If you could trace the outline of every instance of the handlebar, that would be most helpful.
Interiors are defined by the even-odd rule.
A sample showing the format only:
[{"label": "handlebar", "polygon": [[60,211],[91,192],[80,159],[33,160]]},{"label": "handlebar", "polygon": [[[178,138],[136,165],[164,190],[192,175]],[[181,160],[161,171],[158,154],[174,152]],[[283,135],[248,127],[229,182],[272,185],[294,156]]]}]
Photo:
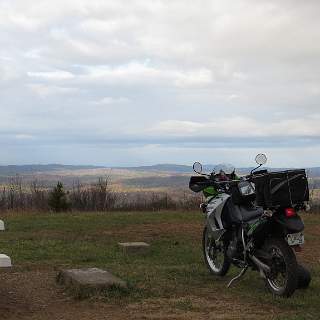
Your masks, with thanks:
[{"label": "handlebar", "polygon": [[240,178],[240,179],[231,180],[219,181],[214,180],[214,177],[209,177],[211,181],[212,181],[214,185],[218,186],[223,185],[230,185],[238,183],[242,181],[245,181],[252,182],[252,176],[254,176],[250,174],[250,175],[245,176]]},{"label": "handlebar", "polygon": [[[251,178],[251,175],[241,177],[240,179],[229,179],[231,178],[213,174],[202,174],[203,178],[198,179],[195,177],[191,177],[189,184],[189,188],[193,191],[195,192],[199,192],[204,190],[209,187],[212,187],[216,189],[219,193],[224,192],[229,194],[236,187],[239,183],[247,181]],[[238,178],[235,175],[234,178]]]},{"label": "handlebar", "polygon": [[[234,184],[238,183],[242,180],[234,180],[218,181],[213,180],[215,179],[210,179],[210,185],[214,187],[219,190],[220,189],[228,190],[228,187],[233,185]],[[206,184],[205,182],[204,185]]]}]

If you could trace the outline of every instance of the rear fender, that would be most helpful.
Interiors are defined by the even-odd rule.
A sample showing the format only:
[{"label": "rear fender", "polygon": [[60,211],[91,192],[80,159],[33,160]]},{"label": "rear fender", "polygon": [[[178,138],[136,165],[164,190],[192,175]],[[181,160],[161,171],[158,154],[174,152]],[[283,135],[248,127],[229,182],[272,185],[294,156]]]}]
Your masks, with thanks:
[{"label": "rear fender", "polygon": [[265,240],[269,237],[274,237],[285,238],[288,234],[292,234],[302,232],[304,229],[304,225],[301,219],[298,215],[289,218],[284,215],[284,213],[276,213],[272,218],[265,220],[265,223],[260,223],[258,227],[253,231],[253,237],[256,247],[259,248],[263,246]]},{"label": "rear fender", "polygon": [[304,230],[304,224],[302,220],[299,215],[296,215],[292,217],[286,217],[283,212],[279,214],[275,217],[275,221],[278,225],[283,231],[284,235],[301,232]]}]

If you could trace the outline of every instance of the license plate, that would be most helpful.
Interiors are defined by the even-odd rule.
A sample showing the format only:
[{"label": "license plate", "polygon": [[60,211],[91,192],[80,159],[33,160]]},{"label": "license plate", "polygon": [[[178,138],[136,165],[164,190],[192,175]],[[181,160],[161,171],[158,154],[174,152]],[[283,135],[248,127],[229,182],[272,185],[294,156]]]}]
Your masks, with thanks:
[{"label": "license plate", "polygon": [[290,234],[287,235],[287,242],[289,246],[302,245],[304,242],[304,236],[302,232],[298,233]]}]

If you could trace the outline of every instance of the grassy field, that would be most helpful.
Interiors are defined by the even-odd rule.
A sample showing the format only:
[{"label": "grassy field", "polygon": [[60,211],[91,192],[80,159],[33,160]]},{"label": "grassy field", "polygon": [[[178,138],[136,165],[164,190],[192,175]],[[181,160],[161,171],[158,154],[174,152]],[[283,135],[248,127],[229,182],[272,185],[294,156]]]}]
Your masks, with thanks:
[{"label": "grassy field", "polygon": [[[0,309],[1,319],[162,319],[320,319],[320,215],[304,214],[306,226],[306,243],[303,251],[299,256],[299,260],[311,268],[313,277],[311,285],[308,290],[298,290],[291,299],[274,298],[266,290],[263,282],[255,272],[248,272],[242,280],[228,290],[225,285],[238,270],[232,269],[225,278],[214,278],[208,272],[203,261],[201,249],[201,237],[203,218],[199,212],[155,212],[153,213],[122,213],[42,214],[38,215],[12,214],[2,218],[6,221],[7,231],[0,234],[0,249],[12,257],[15,268],[9,271],[2,270],[0,274]],[[54,282],[58,269],[70,267],[100,267],[108,270],[128,281],[130,286],[126,292],[108,292],[104,297],[94,297],[87,300],[76,300]],[[117,243],[122,241],[146,241],[152,245],[151,252],[145,256],[127,256],[118,248]]]}]

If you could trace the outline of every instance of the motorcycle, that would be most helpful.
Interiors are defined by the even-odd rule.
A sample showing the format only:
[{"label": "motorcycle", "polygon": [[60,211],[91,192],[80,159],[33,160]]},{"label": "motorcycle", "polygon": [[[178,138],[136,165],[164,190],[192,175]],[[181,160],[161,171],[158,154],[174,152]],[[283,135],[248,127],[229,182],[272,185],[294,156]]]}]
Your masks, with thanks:
[{"label": "motorcycle", "polygon": [[267,162],[267,157],[263,154],[258,154],[255,159],[258,166],[251,171],[249,175],[241,177],[236,176],[235,170],[229,174],[225,174],[222,170],[218,173],[212,172],[208,174],[202,172],[202,165],[198,162],[194,162],[193,169],[198,175],[190,178],[189,188],[195,192],[203,192],[206,198],[205,202],[199,206],[205,215],[205,222],[202,245],[205,263],[212,274],[219,276],[225,276],[232,264],[241,269],[241,272],[228,283],[228,287],[243,276],[249,268],[260,273],[271,293],[278,296],[290,297],[297,288],[307,287],[311,281],[310,273],[306,268],[298,264],[295,252],[300,252],[304,241],[304,225],[298,213],[299,211],[308,210],[309,192],[305,170],[289,170],[277,172],[270,172],[258,169]]}]

